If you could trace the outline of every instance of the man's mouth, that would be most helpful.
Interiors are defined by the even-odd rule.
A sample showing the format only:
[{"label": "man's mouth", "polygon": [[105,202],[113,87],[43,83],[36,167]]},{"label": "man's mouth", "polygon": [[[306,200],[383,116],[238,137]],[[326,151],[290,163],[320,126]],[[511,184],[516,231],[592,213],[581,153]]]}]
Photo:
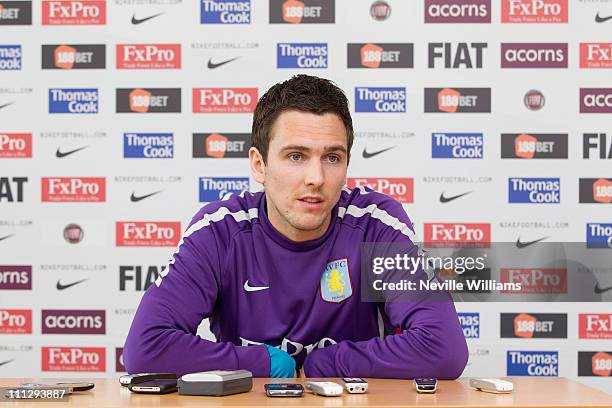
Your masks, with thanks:
[{"label": "man's mouth", "polygon": [[313,210],[320,210],[323,206],[323,202],[324,202],[323,198],[316,196],[305,196],[298,199],[303,205],[306,209]]},{"label": "man's mouth", "polygon": [[306,196],[299,199],[299,200],[304,202],[309,203],[315,204],[320,203],[324,201],[322,198],[314,196]]}]

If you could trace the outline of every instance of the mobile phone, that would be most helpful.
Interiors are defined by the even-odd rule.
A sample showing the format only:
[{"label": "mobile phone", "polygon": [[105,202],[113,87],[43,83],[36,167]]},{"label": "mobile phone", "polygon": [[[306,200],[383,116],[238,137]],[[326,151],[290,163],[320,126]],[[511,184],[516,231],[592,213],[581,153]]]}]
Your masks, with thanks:
[{"label": "mobile phone", "polygon": [[342,378],[344,386],[348,393],[357,394],[366,393],[368,389],[368,382],[361,378]]},{"label": "mobile phone", "polygon": [[74,391],[85,391],[90,390],[94,388],[95,384],[90,382],[62,382],[58,383],[55,383],[59,386],[70,388]]},{"label": "mobile phone", "polygon": [[417,393],[435,393],[437,388],[437,378],[415,378],[414,380]]},{"label": "mobile phone", "polygon": [[306,387],[314,393],[323,396],[338,396],[343,394],[343,388],[339,384],[329,381],[317,382],[319,381],[309,381],[305,383]]},{"label": "mobile phone", "polygon": [[132,383],[128,385],[128,389],[133,392],[137,393],[158,394],[165,394],[175,392],[177,391],[177,379],[173,380],[154,380],[142,382],[136,384]]},{"label": "mobile phone", "polygon": [[264,384],[264,388],[267,396],[272,397],[300,397],[304,395],[304,388],[301,384],[285,383],[272,383],[268,384]]},{"label": "mobile phone", "polygon": [[120,384],[123,386],[127,386],[130,384],[135,384],[147,381],[156,380],[169,380],[176,379],[176,375],[173,373],[138,373],[136,374],[122,375],[119,379]]},{"label": "mobile phone", "polygon": [[74,390],[71,386],[61,385],[56,384],[58,383],[21,383],[15,388],[20,389],[41,389],[39,388],[50,390],[56,389],[59,390],[65,390],[67,394],[72,394]]}]

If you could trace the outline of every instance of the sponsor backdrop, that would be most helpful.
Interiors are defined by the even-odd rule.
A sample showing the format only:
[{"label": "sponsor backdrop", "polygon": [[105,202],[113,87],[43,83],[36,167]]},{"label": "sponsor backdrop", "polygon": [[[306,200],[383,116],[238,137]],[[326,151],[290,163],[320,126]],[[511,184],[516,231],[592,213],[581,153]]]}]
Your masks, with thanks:
[{"label": "sponsor backdrop", "polygon": [[[612,150],[612,1],[608,0],[357,0],[43,0],[0,2],[0,376],[116,376],[123,371],[121,347],[143,291],[157,278],[195,210],[230,193],[260,189],[249,176],[247,156],[252,112],[259,96],[272,84],[301,72],[332,78],[343,88],[350,100],[356,132],[347,186],[370,186],[394,197],[404,205],[425,243],[437,244],[509,242],[521,248],[545,242],[579,242],[586,251],[612,251]],[[591,289],[609,302],[456,304],[472,354],[465,376],[568,376],[606,390],[612,389],[612,278],[608,264]],[[556,269],[514,269],[510,263],[493,272],[495,276],[521,275],[524,284],[537,289],[541,277],[552,279],[567,273]],[[203,322],[200,335],[213,338]]]}]

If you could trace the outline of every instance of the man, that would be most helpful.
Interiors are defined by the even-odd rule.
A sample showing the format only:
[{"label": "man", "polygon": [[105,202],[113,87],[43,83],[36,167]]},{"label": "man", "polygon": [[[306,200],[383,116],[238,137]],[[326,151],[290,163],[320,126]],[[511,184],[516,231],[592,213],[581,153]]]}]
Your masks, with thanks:
[{"label": "man", "polygon": [[[254,113],[249,161],[253,178],[264,186],[263,192],[226,196],[223,200],[206,205],[196,214],[180,242],[167,268],[143,296],[126,341],[123,358],[128,372],[172,372],[178,374],[218,369],[248,369],[256,377],[293,377],[296,363],[308,377],[367,377],[410,378],[422,376],[456,379],[462,372],[467,362],[467,347],[452,301],[446,292],[444,301],[388,301],[383,304],[361,301],[361,242],[399,243],[411,254],[418,252],[413,226],[400,204],[387,196],[364,188],[351,190],[344,188],[353,137],[352,123],[345,94],[328,80],[305,75],[299,75],[272,87],[260,99]],[[195,335],[202,318],[208,318],[217,342],[207,341]],[[379,309],[387,336],[379,338]]]}]

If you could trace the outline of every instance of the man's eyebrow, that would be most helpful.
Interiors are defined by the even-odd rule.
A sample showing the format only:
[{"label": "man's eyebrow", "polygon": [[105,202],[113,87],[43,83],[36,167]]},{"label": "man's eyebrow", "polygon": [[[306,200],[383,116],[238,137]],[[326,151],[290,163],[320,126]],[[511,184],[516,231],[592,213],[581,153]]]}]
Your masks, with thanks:
[{"label": "man's eyebrow", "polygon": [[[287,145],[281,149],[281,152],[288,151],[300,151],[309,152],[313,150],[308,147],[300,145]],[[347,152],[346,148],[342,145],[334,145],[330,146],[326,146],[324,149],[325,152],[332,152],[339,151],[346,154]]]},{"label": "man's eyebrow", "polygon": [[304,151],[309,152],[311,149],[305,146],[297,145],[287,145],[280,150],[282,151],[286,151],[290,150],[299,151]]},{"label": "man's eyebrow", "polygon": [[333,145],[331,146],[326,146],[324,150],[327,152],[338,151],[345,153],[347,153],[347,149],[342,145]]}]

